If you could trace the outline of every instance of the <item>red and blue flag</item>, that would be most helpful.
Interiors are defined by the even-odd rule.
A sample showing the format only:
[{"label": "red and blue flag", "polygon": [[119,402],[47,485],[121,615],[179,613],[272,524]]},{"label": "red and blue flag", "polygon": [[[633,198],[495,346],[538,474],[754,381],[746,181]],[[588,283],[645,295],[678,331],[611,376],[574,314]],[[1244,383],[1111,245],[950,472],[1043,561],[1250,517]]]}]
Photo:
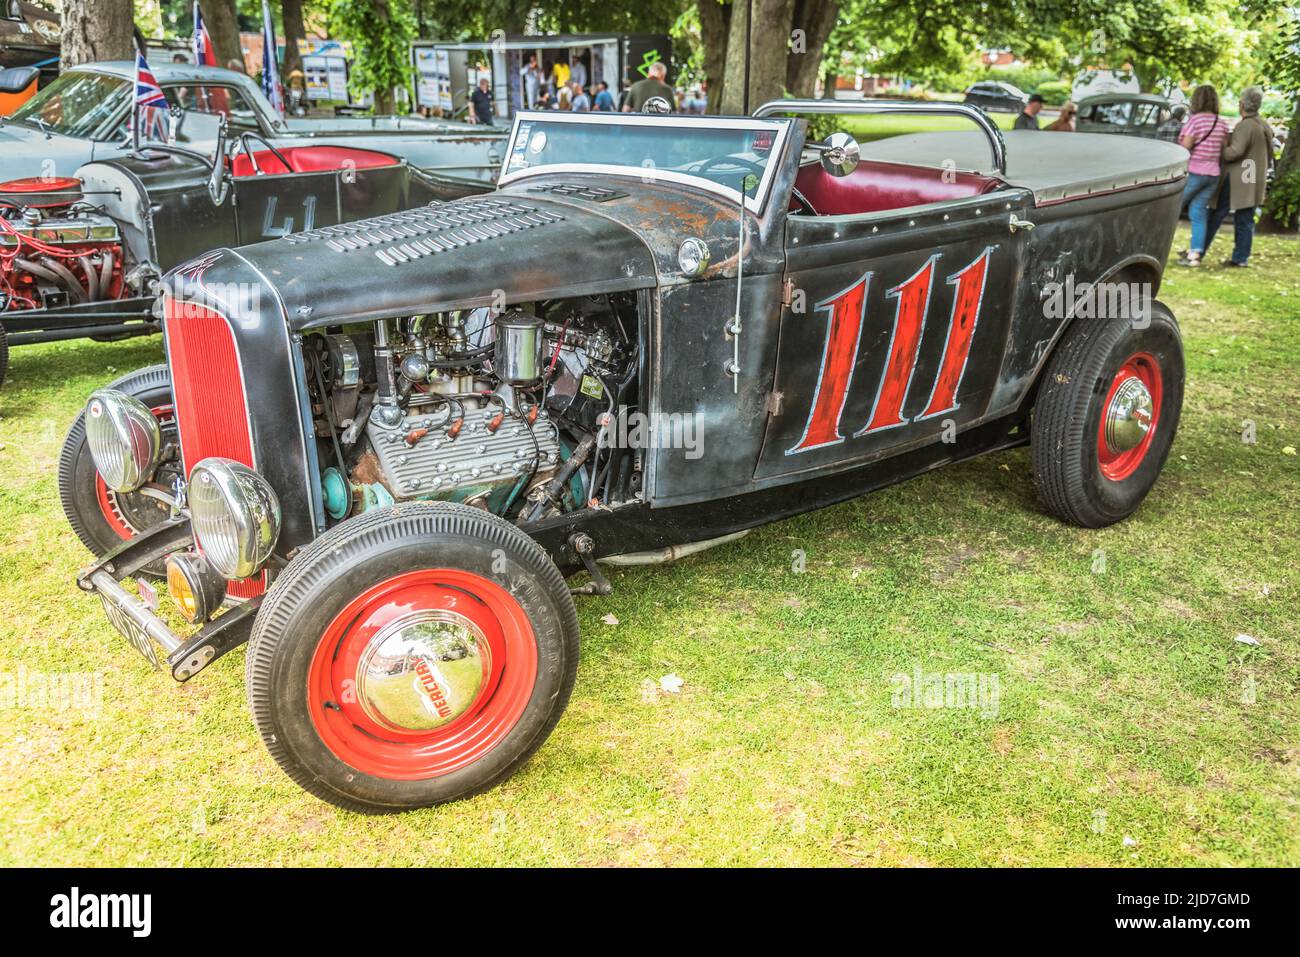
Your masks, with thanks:
[{"label": "red and blue flag", "polygon": [[169,114],[168,103],[159,84],[151,71],[142,50],[137,50],[135,94],[134,104],[136,120],[141,136],[148,139],[165,140],[167,136]]}]

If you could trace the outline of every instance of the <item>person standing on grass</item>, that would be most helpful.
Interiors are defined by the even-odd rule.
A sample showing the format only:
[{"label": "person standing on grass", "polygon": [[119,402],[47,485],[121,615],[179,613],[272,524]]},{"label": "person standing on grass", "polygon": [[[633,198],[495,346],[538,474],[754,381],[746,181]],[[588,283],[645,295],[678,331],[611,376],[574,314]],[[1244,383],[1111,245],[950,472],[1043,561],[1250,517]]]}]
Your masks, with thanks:
[{"label": "person standing on grass", "polygon": [[1194,90],[1190,106],[1191,114],[1180,131],[1179,143],[1191,153],[1188,168],[1189,173],[1182,200],[1183,204],[1187,208],[1192,225],[1192,234],[1189,249],[1180,264],[1192,267],[1199,266],[1207,245],[1209,205],[1218,189],[1221,170],[1220,156],[1229,135],[1228,125],[1219,114],[1219,97],[1214,86],[1205,83]]},{"label": "person standing on grass", "polygon": [[1039,123],[1037,117],[1045,102],[1042,96],[1036,93],[1031,95],[1020,113],[1014,122],[1013,129],[1018,130],[1040,130]]},{"label": "person standing on grass", "polygon": [[1206,252],[1217,231],[1231,212],[1234,219],[1234,247],[1231,257],[1222,264],[1227,267],[1247,267],[1253,243],[1256,209],[1265,202],[1267,173],[1272,159],[1273,129],[1259,114],[1263,94],[1259,87],[1253,85],[1242,92],[1239,103],[1240,120],[1233,129],[1220,157],[1224,167],[1224,180],[1212,205],[1205,241]]}]

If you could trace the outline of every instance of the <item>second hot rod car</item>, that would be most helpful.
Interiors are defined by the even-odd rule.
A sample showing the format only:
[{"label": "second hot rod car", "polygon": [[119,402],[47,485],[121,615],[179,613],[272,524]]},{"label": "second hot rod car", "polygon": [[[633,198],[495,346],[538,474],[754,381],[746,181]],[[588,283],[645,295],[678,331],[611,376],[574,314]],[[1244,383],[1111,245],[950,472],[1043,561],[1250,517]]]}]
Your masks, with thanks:
[{"label": "second hot rod car", "polygon": [[[461,798],[501,782],[539,748],[563,712],[576,676],[579,632],[572,593],[608,593],[602,559],[649,560],[879,488],[951,462],[1028,443],[1041,502],[1059,519],[1091,529],[1128,517],[1154,486],[1176,432],[1185,382],[1180,330],[1156,294],[1176,223],[1187,153],[1172,144],[1138,140],[1122,155],[1109,137],[1000,134],[980,110],[958,105],[777,101],[750,117],[519,113],[497,191],[208,254],[168,276],[162,310],[168,360],[94,392],[69,432],[60,462],[59,491],[73,529],[97,557],[76,579],[138,650],[185,681],[246,640],[248,704],[266,747],[288,774],[309,792],[348,809],[397,810]],[[974,132],[912,134],[860,148],[845,132],[808,144],[805,112],[950,112],[975,122]],[[179,612],[195,629],[179,635],[165,618]],[[571,590],[565,576],[585,570],[591,580]]]},{"label": "second hot rod car", "polygon": [[206,114],[182,111],[176,118],[178,128],[212,127],[212,155],[173,145],[147,144],[133,154],[84,164],[74,177],[31,177],[0,183],[0,384],[4,379],[7,346],[80,338],[112,339],[158,332],[153,309],[160,277],[175,266],[212,248],[243,245],[301,230],[325,227],[487,190],[475,180],[437,176],[414,168],[396,156],[373,149],[335,145],[306,145],[281,149],[248,131],[230,139],[223,123]]}]

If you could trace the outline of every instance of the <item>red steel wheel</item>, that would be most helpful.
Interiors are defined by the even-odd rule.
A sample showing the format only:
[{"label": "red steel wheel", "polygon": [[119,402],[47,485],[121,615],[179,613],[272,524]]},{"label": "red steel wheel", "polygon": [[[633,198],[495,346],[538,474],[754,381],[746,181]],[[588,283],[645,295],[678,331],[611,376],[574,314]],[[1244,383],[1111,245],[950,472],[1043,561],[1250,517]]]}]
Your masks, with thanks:
[{"label": "red steel wheel", "polygon": [[249,707],[265,746],[287,774],[306,791],[341,807],[362,811],[397,811],[460,799],[490,788],[517,771],[543,743],[563,713],[576,676],[579,649],[576,608],[562,575],[543,549],[515,526],[482,510],[446,502],[410,502],[368,511],[340,523],[302,548],[279,576],[257,612],[246,661]]},{"label": "red steel wheel", "polygon": [[1035,483],[1044,506],[1062,520],[1082,527],[1100,528],[1132,515],[1155,485],[1176,435],[1184,392],[1185,370],[1180,331],[1172,314],[1164,304],[1151,300],[1148,315],[1129,318],[1074,319],[1042,371],[1031,423],[1031,451]]},{"label": "red steel wheel", "polygon": [[476,574],[449,567],[405,572],[377,584],[349,602],[328,626],[313,658],[308,679],[309,710],[321,739],[339,759],[366,773],[395,780],[416,780],[446,774],[478,760],[501,742],[518,721],[528,701],[537,673],[537,654],[532,625],[518,602],[498,584]]},{"label": "red steel wheel", "polygon": [[1113,481],[1122,481],[1134,473],[1150,446],[1159,419],[1163,388],[1159,365],[1153,356],[1143,351],[1129,357],[1115,374],[1103,404],[1097,439],[1098,464],[1103,475]]}]

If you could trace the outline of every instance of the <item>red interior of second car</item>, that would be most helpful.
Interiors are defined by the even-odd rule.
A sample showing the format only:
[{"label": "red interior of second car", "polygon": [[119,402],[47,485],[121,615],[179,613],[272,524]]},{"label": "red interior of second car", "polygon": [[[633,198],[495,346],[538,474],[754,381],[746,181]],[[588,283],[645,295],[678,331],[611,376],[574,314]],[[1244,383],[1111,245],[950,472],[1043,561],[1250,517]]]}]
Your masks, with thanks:
[{"label": "red interior of second car", "polygon": [[[797,175],[795,187],[808,201],[819,215],[859,214],[928,204],[980,195],[998,189],[1003,183],[997,178],[976,173],[875,161],[863,161],[848,175],[839,178],[825,171],[819,163],[803,166]],[[792,200],[790,210],[800,209],[799,202]]]},{"label": "red interior of second car", "polygon": [[248,154],[241,152],[231,160],[231,174],[237,178],[257,175],[258,168],[265,175],[334,171],[346,168],[363,169],[397,165],[399,161],[396,157],[380,152],[341,146],[319,145],[313,146],[283,148],[278,151],[289,164],[289,169],[271,150],[255,150],[252,155],[256,160],[256,168]]}]

